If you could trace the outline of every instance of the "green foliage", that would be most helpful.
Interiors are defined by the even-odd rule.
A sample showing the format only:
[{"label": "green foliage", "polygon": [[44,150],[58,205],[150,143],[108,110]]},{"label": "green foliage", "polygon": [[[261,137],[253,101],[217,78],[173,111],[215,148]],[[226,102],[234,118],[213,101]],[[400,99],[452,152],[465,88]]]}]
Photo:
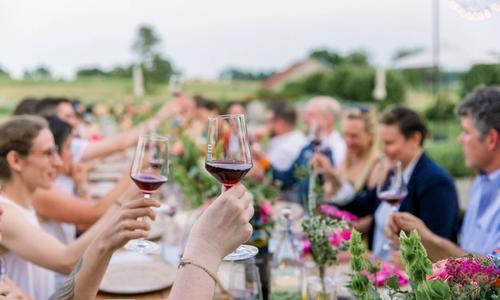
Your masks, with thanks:
[{"label": "green foliage", "polygon": [[3,69],[0,65],[0,77],[10,77],[10,75],[7,70]]},{"label": "green foliage", "polygon": [[462,88],[462,96],[472,91],[476,88],[482,85],[491,85],[500,84],[500,64],[495,65],[475,65],[467,72],[463,74],[461,78]]},{"label": "green foliage", "polygon": [[450,300],[452,299],[451,295],[451,291],[449,285],[444,282],[440,280],[436,280],[432,281],[427,281],[419,285],[418,286],[415,292],[416,299],[421,300]]},{"label": "green foliage", "polygon": [[345,223],[336,219],[328,218],[324,218],[318,214],[309,218],[303,220],[302,227],[306,236],[309,240],[311,242],[312,254],[314,260],[319,267],[325,266],[331,263],[336,262],[338,250],[331,245],[328,239],[329,234],[336,228],[345,227]]},{"label": "green foliage", "polygon": [[406,272],[409,276],[410,281],[418,284],[426,281],[426,276],[432,274],[432,263],[428,258],[427,253],[421,242],[420,236],[418,234],[414,229],[409,237],[402,231],[400,235],[401,257],[404,264],[406,268]]},{"label": "green foliage", "polygon": [[146,82],[167,83],[174,71],[172,66],[170,62],[159,54],[154,54],[152,60],[150,67],[144,66],[144,77]]},{"label": "green foliage", "polygon": [[460,132],[458,121],[454,120],[447,122],[430,122],[429,125],[432,135],[432,139],[428,139],[425,143],[424,147],[426,152],[437,164],[443,168],[454,177],[464,177],[472,175],[471,169],[465,165],[465,158],[462,146],[458,143],[457,138]]},{"label": "green foliage", "polygon": [[246,177],[244,178],[242,182],[250,193],[253,195],[255,204],[259,205],[261,203],[265,201],[269,201],[269,202],[273,203],[277,197],[281,195],[280,186],[281,188],[281,182],[273,181],[271,174],[266,174],[262,182],[258,182]]},{"label": "green foliage", "polygon": [[351,279],[347,286],[353,293],[356,299],[361,299],[372,300],[381,299],[379,295],[366,275],[361,273],[368,268],[374,268],[364,257],[366,251],[366,247],[359,232],[353,229],[349,246],[349,251],[351,255],[351,266],[352,270]]},{"label": "green foliage", "polygon": [[266,79],[275,73],[272,71],[260,71],[255,72],[236,68],[229,68],[220,72],[219,77],[221,79],[240,80],[261,81]]},{"label": "green foliage", "polygon": [[[375,70],[371,67],[365,65],[341,64],[332,69],[330,72],[313,74],[303,79],[286,84],[282,92],[285,95],[307,95],[320,94],[329,95],[346,100],[360,102],[371,102],[375,101],[372,94],[374,89]],[[385,101],[380,104],[385,105],[404,102],[405,93],[405,83],[403,77],[397,72],[388,71],[386,74],[386,81],[387,97]]]},{"label": "green foliage", "polygon": [[173,162],[172,179],[180,185],[184,196],[190,201],[193,208],[200,206],[205,200],[217,196],[220,192],[220,184],[207,173],[200,160],[201,155],[197,145],[187,136],[182,136],[184,151],[183,155],[174,156]]},{"label": "green foliage", "polygon": [[455,104],[451,103],[447,98],[439,97],[433,106],[429,107],[424,113],[425,117],[429,120],[436,121],[440,121],[449,120],[454,118],[454,112]]},{"label": "green foliage", "polygon": [[316,49],[311,52],[309,56],[310,58],[314,58],[318,60],[331,66],[336,66],[342,64],[348,64],[360,66],[367,66],[369,62],[369,55],[366,51],[362,50],[355,50],[348,54],[349,55],[344,56],[334,51],[326,49]]},{"label": "green foliage", "polygon": [[100,69],[101,68],[93,67],[85,67],[77,70],[76,73],[77,78],[83,77],[102,76],[107,76],[108,74],[107,72]]},{"label": "green foliage", "polygon": [[132,50],[141,58],[142,63],[148,66],[153,60],[153,56],[158,53],[158,48],[161,42],[160,38],[151,26],[147,25],[141,25],[138,29],[136,38],[132,46]]}]

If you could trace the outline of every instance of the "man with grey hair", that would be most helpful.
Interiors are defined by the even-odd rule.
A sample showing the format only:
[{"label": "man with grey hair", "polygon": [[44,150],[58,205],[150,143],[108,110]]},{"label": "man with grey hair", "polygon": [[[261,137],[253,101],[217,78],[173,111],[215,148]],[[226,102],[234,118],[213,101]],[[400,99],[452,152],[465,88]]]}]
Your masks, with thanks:
[{"label": "man with grey hair", "polygon": [[457,107],[457,112],[461,119],[462,132],[459,138],[464,150],[466,165],[480,172],[470,192],[468,205],[461,231],[460,242],[460,247],[449,241],[435,235],[425,226],[421,220],[410,214],[404,213],[398,213],[393,215],[385,232],[392,240],[396,241],[400,230],[408,231],[414,229],[418,231],[430,257],[434,261],[450,257],[462,256],[469,252],[485,255],[489,254],[500,249],[500,87],[488,87],[479,89],[467,96],[463,102]]},{"label": "man with grey hair", "polygon": [[336,122],[341,114],[342,108],[338,101],[328,96],[318,96],[310,99],[305,107],[304,120],[309,136],[311,140],[317,139],[320,143],[319,150],[328,149],[332,152],[330,158],[336,166],[340,165],[344,160],[346,153],[346,145],[340,134],[336,128]]}]

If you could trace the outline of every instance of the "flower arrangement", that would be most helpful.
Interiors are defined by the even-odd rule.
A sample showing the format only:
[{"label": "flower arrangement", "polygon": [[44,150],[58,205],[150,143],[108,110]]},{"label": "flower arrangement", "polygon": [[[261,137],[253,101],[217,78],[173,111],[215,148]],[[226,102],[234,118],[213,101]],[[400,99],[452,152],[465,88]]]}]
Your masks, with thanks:
[{"label": "flower arrangement", "polygon": [[325,277],[325,268],[329,265],[335,263],[337,260],[338,251],[347,249],[348,241],[350,237],[350,230],[348,229],[348,225],[345,221],[328,218],[326,218],[320,215],[315,215],[302,221],[302,227],[309,243],[305,243],[310,245],[310,252],[319,270],[319,274],[322,288],[322,295],[318,295],[319,297],[326,298]]},{"label": "flower arrangement", "polygon": [[[390,298],[418,300],[458,299],[462,300],[477,299],[498,299],[500,294],[500,286],[498,282],[500,271],[493,258],[489,257],[466,256],[461,258],[451,258],[432,265],[416,231],[412,231],[409,237],[402,231],[400,237],[401,257],[406,269],[409,279],[411,290],[405,292],[399,288],[405,282],[399,280],[397,276],[392,276],[381,285],[388,289]],[[352,269],[351,280],[348,286],[358,299],[382,299],[376,288],[369,280],[369,264],[363,256],[366,249],[358,232],[354,230],[349,248],[352,257],[351,262]]]},{"label": "flower arrangement", "polygon": [[337,209],[337,208],[331,205],[326,204],[322,204],[319,208],[320,212],[335,219],[338,219],[346,221],[350,223],[357,221],[359,218],[353,214],[347,211]]}]

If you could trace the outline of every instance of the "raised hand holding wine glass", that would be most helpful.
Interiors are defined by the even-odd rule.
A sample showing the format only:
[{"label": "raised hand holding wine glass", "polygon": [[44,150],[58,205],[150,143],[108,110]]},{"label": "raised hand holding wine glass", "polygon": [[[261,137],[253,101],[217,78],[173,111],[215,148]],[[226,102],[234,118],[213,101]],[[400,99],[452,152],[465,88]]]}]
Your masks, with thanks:
[{"label": "raised hand holding wine glass", "polygon": [[[225,190],[229,189],[243,178],[253,166],[249,144],[249,140],[244,115],[219,115],[208,118],[208,125],[207,148],[205,164],[206,170],[216,179],[222,184]],[[254,256],[257,252],[257,248],[247,245],[240,245],[234,252],[226,256],[225,260],[239,260],[248,258]]]},{"label": "raised hand holding wine glass", "polygon": [[[140,136],[137,145],[130,173],[131,177],[134,182],[142,192],[145,198],[151,198],[151,194],[160,188],[161,185],[167,182],[168,178],[168,138],[154,133]],[[159,251],[159,247],[156,243],[143,239],[129,241],[125,246],[126,250],[143,253],[154,253]]]},{"label": "raised hand holding wine glass", "polygon": [[[385,180],[379,180],[377,186],[377,197],[381,200],[387,202],[391,207],[391,214],[397,212],[402,201],[406,197],[408,193],[407,185],[404,178],[401,161],[396,161],[394,166],[392,170],[388,172],[383,166],[383,162],[381,161],[378,166],[380,175],[379,178],[385,178]],[[387,243],[383,245],[383,249],[387,252],[395,247],[391,243]]]}]

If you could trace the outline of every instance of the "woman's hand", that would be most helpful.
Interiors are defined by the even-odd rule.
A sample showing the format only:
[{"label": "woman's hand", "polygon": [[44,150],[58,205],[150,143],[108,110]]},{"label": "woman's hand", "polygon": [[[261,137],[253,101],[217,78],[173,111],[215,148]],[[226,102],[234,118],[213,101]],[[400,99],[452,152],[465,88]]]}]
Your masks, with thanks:
[{"label": "woman's hand", "polygon": [[385,229],[385,233],[388,239],[397,244],[399,244],[399,237],[400,231],[405,231],[405,233],[409,233],[413,229],[417,230],[423,242],[431,238],[433,234],[423,222],[422,220],[415,216],[409,213],[405,212],[398,212],[391,215],[387,225]]},{"label": "woman's hand", "polygon": [[217,198],[202,214],[192,227],[184,255],[187,258],[202,262],[201,261],[219,264],[222,259],[239,245],[247,240],[250,236],[252,232],[252,227],[249,222],[254,212],[251,193],[247,192],[243,185],[239,184],[232,187]]},{"label": "woman's hand", "polygon": [[144,217],[148,217],[153,220],[155,219],[155,214],[151,208],[152,207],[158,207],[161,205],[157,200],[141,198],[143,199],[133,200],[122,205],[121,209],[115,214],[107,230],[98,238],[101,240],[100,249],[107,251],[113,251],[125,245],[129,240],[134,239],[143,238],[147,236],[150,227],[148,223],[140,218]]},{"label": "woman's hand", "polygon": [[3,281],[0,282],[0,300],[23,300],[28,299],[20,290],[7,276]]}]

